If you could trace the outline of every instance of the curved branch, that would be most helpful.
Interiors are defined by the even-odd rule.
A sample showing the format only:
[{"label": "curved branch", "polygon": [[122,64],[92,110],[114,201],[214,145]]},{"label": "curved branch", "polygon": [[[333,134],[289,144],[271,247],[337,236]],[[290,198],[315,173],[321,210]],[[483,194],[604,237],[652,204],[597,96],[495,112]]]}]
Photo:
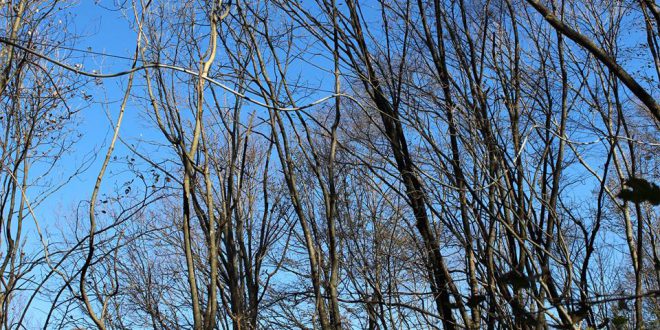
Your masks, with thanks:
[{"label": "curved branch", "polygon": [[557,31],[566,36],[585,49],[611,70],[614,75],[645,105],[654,117],[657,122],[660,123],[660,106],[650,93],[635,80],[630,74],[602,49],[586,36],[573,29],[552,13],[548,8],[544,6],[537,0],[526,0],[536,11],[540,13],[547,22],[554,27]]},{"label": "curved branch", "polygon": [[152,68],[163,68],[185,73],[195,77],[199,77],[209,83],[218,86],[228,92],[247,101],[260,106],[264,108],[271,109],[278,111],[290,111],[294,112],[315,106],[339,96],[345,96],[347,95],[333,93],[304,105],[293,107],[279,107],[261,102],[235,90],[224,84],[216,80],[205,75],[200,77],[200,73],[189,69],[172,65],[160,63],[147,63],[141,66],[135,66],[128,70],[121,71],[107,74],[103,74],[84,71],[77,68],[54,59],[48,56],[21,45],[4,37],[0,37],[0,43],[7,44],[36,56],[65,69],[87,77],[96,78],[114,78],[145,70]]}]

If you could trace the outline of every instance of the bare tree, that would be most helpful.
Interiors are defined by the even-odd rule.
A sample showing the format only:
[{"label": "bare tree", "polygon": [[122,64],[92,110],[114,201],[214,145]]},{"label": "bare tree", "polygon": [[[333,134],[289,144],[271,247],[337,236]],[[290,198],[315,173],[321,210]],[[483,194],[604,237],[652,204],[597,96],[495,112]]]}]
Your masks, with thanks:
[{"label": "bare tree", "polygon": [[[6,38],[1,38],[2,100],[6,105],[3,147],[3,227],[7,249],[3,261],[2,319],[7,328],[20,327],[29,308],[15,322],[16,292],[31,284],[30,304],[39,293],[52,296],[43,327],[242,329],[275,328],[318,329],[439,329],[652,328],[658,325],[660,266],[658,254],[658,108],[655,92],[660,76],[658,4],[648,0],[603,2],[585,0],[381,1],[336,0],[192,1],[177,2],[136,0],[114,4],[129,19],[137,37],[129,68],[109,73],[83,68],[50,53],[58,47],[26,33],[57,18],[55,10],[39,16],[35,8],[54,4],[19,1],[6,6]],[[37,184],[27,174],[42,157],[57,157],[73,145],[48,142],[66,135],[75,89],[90,79],[100,80],[125,77],[122,103],[108,105],[112,130],[89,201],[82,199],[56,243],[36,252],[21,245],[21,224],[37,205],[25,193]],[[144,121],[145,138],[122,134],[122,117],[132,107]],[[71,90],[57,90],[59,80],[72,85]],[[48,171],[39,180],[50,180]]]}]

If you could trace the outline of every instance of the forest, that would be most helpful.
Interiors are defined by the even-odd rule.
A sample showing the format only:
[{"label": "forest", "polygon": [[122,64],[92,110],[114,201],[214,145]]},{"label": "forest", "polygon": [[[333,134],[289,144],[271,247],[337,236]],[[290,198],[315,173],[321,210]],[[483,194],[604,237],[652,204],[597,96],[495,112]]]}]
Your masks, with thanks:
[{"label": "forest", "polygon": [[0,329],[151,329],[155,330],[352,329],[660,329],[660,3],[653,0],[1,0],[0,13]]}]

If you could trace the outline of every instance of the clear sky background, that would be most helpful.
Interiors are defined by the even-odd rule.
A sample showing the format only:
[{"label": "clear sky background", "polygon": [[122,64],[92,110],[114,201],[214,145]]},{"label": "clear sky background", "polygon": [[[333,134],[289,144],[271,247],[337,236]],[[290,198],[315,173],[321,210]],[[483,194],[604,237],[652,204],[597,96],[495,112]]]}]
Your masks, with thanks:
[{"label": "clear sky background", "polygon": [[[54,194],[35,207],[35,212],[41,229],[54,239],[58,239],[60,229],[68,227],[73,217],[73,212],[81,201],[88,201],[109,142],[119,109],[120,102],[127,84],[127,76],[102,80],[99,85],[89,83],[84,90],[79,91],[80,97],[84,94],[93,96],[91,106],[85,107],[76,115],[77,125],[74,129],[82,134],[80,140],[59,162],[51,174],[55,174],[54,185],[64,182],[80,167],[88,163],[87,169],[81,174],[74,177]],[[59,14],[67,29],[80,38],[71,42],[66,42],[67,46],[81,51],[72,50],[65,63],[71,65],[82,64],[85,71],[94,71],[107,73],[125,70],[131,67],[131,60],[114,57],[115,55],[130,58],[134,53],[136,42],[136,34],[129,28],[129,22],[122,12],[106,9],[114,7],[113,0],[94,1],[90,0],[82,0]],[[146,125],[140,117],[140,109],[128,104],[120,135],[128,140],[146,133]],[[43,299],[48,297],[41,296],[31,305],[25,321],[29,329],[42,327],[45,314],[50,307],[50,302]],[[27,219],[24,223],[24,236],[28,245],[38,251],[43,250],[32,219]],[[122,178],[111,164],[100,192],[111,191]],[[43,197],[39,187],[29,188],[27,194],[30,201],[36,201]],[[127,148],[118,143],[114,153],[118,158],[128,155]],[[69,106],[76,110],[85,102],[75,99],[69,101]],[[44,168],[36,166],[31,174],[33,178]],[[89,53],[90,51],[111,55],[107,56]],[[132,20],[132,12],[127,12],[128,17]]]},{"label": "clear sky background", "polygon": [[[98,86],[93,83],[89,84],[84,92],[92,96],[91,106],[84,108],[77,116],[79,124],[76,130],[84,134],[80,140],[57,166],[54,173],[59,173],[62,180],[67,178],[90,157],[96,155],[87,170],[73,179],[35,209],[40,225],[48,232],[54,232],[53,237],[58,237],[58,227],[63,226],[62,219],[71,218],[72,212],[80,202],[89,200],[92,189],[107,147],[119,109],[120,102],[127,85],[127,76],[102,80]],[[133,21],[133,13],[129,7],[126,12],[107,9],[115,7],[115,0],[81,0],[77,4],[60,14],[68,29],[81,37],[67,45],[81,51],[72,51],[71,56],[65,62],[70,65],[82,64],[85,71],[95,71],[105,73],[123,71],[131,67],[131,60],[123,57],[132,57],[136,46],[136,36],[128,24]],[[144,116],[145,109],[129,102],[121,129],[120,136],[127,141],[135,142],[141,139],[164,141],[160,133],[151,128],[152,124],[145,121]],[[111,192],[127,177],[126,173],[117,173],[125,167],[118,163],[111,163],[100,192]],[[50,306],[49,302],[37,301],[30,308],[28,324],[40,325],[43,314]],[[40,247],[33,223],[26,220],[26,235],[30,244],[36,249]],[[591,182],[587,182],[575,192],[578,197],[580,188],[585,197],[591,198],[591,190],[594,186]],[[128,155],[128,150],[119,142],[113,154],[120,159]],[[39,198],[39,188],[28,189],[27,194],[31,201]],[[318,58],[315,64],[328,68],[332,67],[324,59]],[[295,68],[302,74],[305,70],[304,65]],[[264,111],[255,106],[248,106],[249,113],[254,109]],[[75,108],[80,101],[72,100],[71,105]],[[601,164],[601,160],[594,160],[595,164]],[[101,53],[106,55],[93,54],[89,52]],[[318,73],[318,69],[309,72]],[[328,93],[322,91],[322,97]],[[298,74],[292,70],[291,75]]]},{"label": "clear sky background", "polygon": [[[58,206],[66,206],[81,199],[88,199],[112,134],[113,126],[116,120],[121,100],[127,84],[127,76],[100,80],[100,84],[90,83],[80,94],[84,93],[92,96],[91,107],[86,107],[77,115],[78,123],[77,131],[84,133],[72,152],[59,164],[63,175],[82,164],[91,154],[96,155],[95,160],[84,174],[76,177],[47,202],[48,206],[41,209],[40,213],[47,209],[51,211]],[[83,51],[72,51],[70,58],[66,62],[71,65],[82,64],[85,71],[94,71],[108,73],[125,70],[131,67],[131,60],[114,57],[115,55],[131,58],[135,49],[136,39],[135,34],[128,25],[128,21],[121,12],[104,9],[103,4],[109,0],[101,1],[83,0],[65,12],[73,25],[70,29],[81,38],[77,40],[72,47]],[[131,141],[131,136],[137,136],[144,133],[147,126],[139,116],[140,109],[129,103],[121,130],[121,136]],[[114,154],[119,157],[127,154],[126,148],[119,143]],[[111,56],[86,53],[88,51],[103,53]],[[113,184],[109,179],[106,184]],[[75,99],[71,104],[76,105]],[[73,63],[76,56],[77,62]]]}]

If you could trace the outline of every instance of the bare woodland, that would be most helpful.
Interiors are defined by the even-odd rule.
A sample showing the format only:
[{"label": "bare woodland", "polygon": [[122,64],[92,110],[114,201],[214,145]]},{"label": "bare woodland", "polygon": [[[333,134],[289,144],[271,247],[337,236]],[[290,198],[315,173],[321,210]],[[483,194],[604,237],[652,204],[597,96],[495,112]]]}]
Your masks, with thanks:
[{"label": "bare woodland", "polygon": [[[0,327],[12,329],[660,329],[660,4],[653,0],[120,0],[99,2],[125,19],[136,36],[121,70],[77,64],[85,36],[77,35],[63,13],[80,5],[77,1],[55,0],[0,0],[0,154]],[[100,105],[80,90],[107,89],[110,81],[121,88],[122,99],[104,105],[109,117],[99,127],[111,127],[104,145],[95,147],[78,143],[87,133],[77,124]],[[126,113],[137,114],[152,133],[139,142],[126,137]],[[70,198],[73,208],[47,209],[48,201],[72,184],[82,192]],[[63,163],[69,154],[90,155],[76,164]],[[103,59],[104,54],[88,52],[87,56]],[[66,176],[54,170],[66,166]]]}]

